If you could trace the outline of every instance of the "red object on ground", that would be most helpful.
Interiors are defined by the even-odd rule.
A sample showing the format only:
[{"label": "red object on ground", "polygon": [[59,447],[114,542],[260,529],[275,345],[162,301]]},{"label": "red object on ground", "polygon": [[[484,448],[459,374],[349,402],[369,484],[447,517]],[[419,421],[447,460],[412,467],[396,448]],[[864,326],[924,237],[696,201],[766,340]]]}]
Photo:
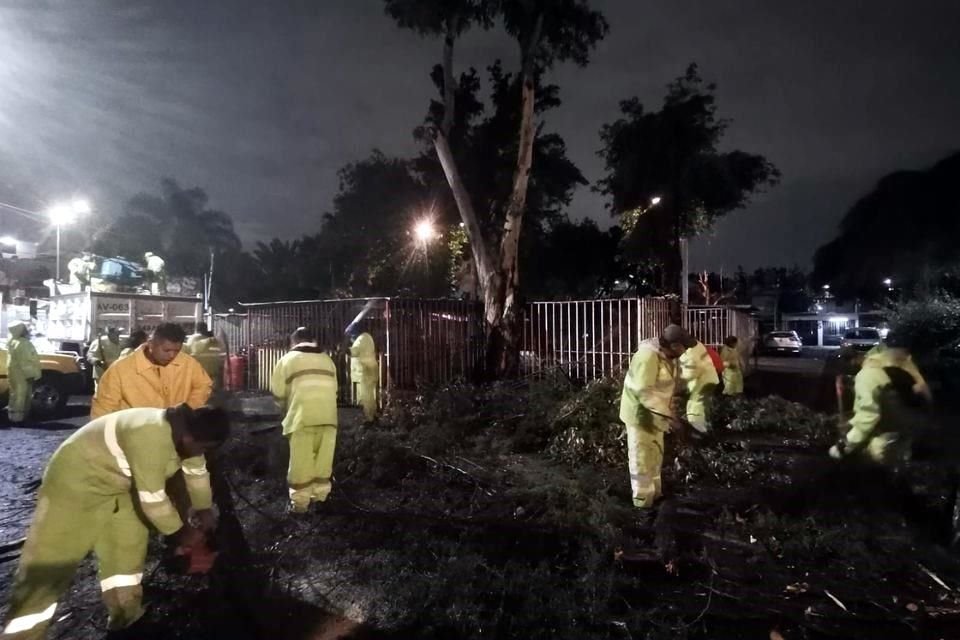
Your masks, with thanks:
[{"label": "red object on ground", "polygon": [[246,371],[247,361],[246,357],[242,355],[232,355],[228,358],[227,365],[227,373],[225,383],[226,390],[231,391],[242,391],[245,387]]},{"label": "red object on ground", "polygon": [[175,555],[185,557],[185,572],[192,575],[208,573],[213,566],[215,562],[218,552],[214,550],[205,542],[189,548],[179,547],[175,550]]},{"label": "red object on ground", "polygon": [[723,362],[717,350],[712,347],[707,345],[705,347],[707,351],[718,374],[722,376],[723,371],[725,367]]}]

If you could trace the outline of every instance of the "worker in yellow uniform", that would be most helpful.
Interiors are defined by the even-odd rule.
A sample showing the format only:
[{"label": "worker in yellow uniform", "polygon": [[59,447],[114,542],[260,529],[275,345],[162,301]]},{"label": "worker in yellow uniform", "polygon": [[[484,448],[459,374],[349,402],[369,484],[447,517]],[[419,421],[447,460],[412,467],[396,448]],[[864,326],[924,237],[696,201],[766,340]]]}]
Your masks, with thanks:
[{"label": "worker in yellow uniform", "polygon": [[[108,629],[117,630],[129,627],[143,615],[141,586],[150,526],[167,536],[174,536],[180,546],[187,550],[204,541],[205,532],[215,528],[211,492],[204,455],[228,438],[229,422],[224,411],[207,407],[195,410],[184,405],[169,409],[129,409],[93,420],[66,439],[51,458],[44,473],[33,518],[14,581],[6,624],[0,639],[21,640],[42,638],[55,614],[58,598],[67,590],[80,563],[92,550],[96,555],[103,600],[109,612]],[[163,489],[166,478],[183,468],[199,528],[184,524]]]},{"label": "worker in yellow uniform", "polygon": [[686,407],[686,419],[694,428],[701,432],[706,432],[708,428],[708,415],[713,394],[719,382],[719,377],[705,345],[691,336],[686,345],[687,349],[679,359],[681,381],[685,384],[688,396]]},{"label": "worker in yellow uniform", "polygon": [[7,412],[9,421],[13,423],[24,422],[27,418],[31,406],[34,382],[40,378],[41,374],[40,360],[35,348],[29,338],[28,326],[22,322],[15,322],[8,327],[9,337],[6,348],[7,352],[7,370],[9,393]]},{"label": "worker in yellow uniform", "polygon": [[97,385],[107,369],[119,359],[122,349],[119,329],[115,327],[108,327],[106,335],[98,336],[91,344],[88,350],[87,359],[93,369],[93,378]]},{"label": "worker in yellow uniform", "polygon": [[331,491],[331,479],[338,424],[337,403],[337,374],[335,364],[328,354],[318,347],[313,333],[305,328],[299,328],[292,334],[290,351],[282,357],[274,369],[271,386],[274,397],[283,414],[283,434],[288,438],[290,451],[288,474],[290,508],[293,513],[306,513],[312,501],[323,502]]},{"label": "worker in yellow uniform", "polygon": [[151,252],[146,252],[144,256],[146,264],[146,269],[151,285],[151,293],[155,295],[162,295],[167,293],[167,281],[165,265],[165,261],[159,256]]},{"label": "worker in yellow uniform", "polygon": [[148,341],[137,349],[132,355],[119,359],[102,377],[92,401],[91,417],[95,418],[127,408],[168,408],[184,402],[196,409],[206,404],[211,392],[211,380],[198,361],[181,350],[186,337],[183,327],[172,323],[164,323],[156,327]]},{"label": "worker in yellow uniform", "polygon": [[894,467],[909,460],[912,447],[912,433],[924,407],[932,401],[930,389],[911,357],[907,338],[903,335],[891,332],[883,344],[873,349],[867,354],[854,382],[854,415],[849,421],[849,430],[829,452],[831,457],[838,459],[855,454],[864,456],[874,462]]},{"label": "worker in yellow uniform", "polygon": [[742,395],[744,388],[744,376],[743,372],[744,366],[743,359],[738,348],[738,338],[734,336],[728,336],[724,341],[723,347],[721,347],[720,356],[724,364],[723,375],[723,380],[724,384],[723,391],[723,395]]},{"label": "worker in yellow uniform", "polygon": [[661,471],[664,447],[664,432],[679,427],[679,420],[673,416],[672,401],[678,385],[678,360],[685,352],[692,339],[688,332],[678,325],[668,325],[658,337],[641,342],[631,361],[625,378],[620,407],[620,418],[626,426],[629,472],[634,506],[648,509],[661,494]]},{"label": "worker in yellow uniform", "polygon": [[222,374],[225,362],[226,352],[221,343],[208,328],[205,322],[198,322],[197,327],[197,333],[189,336],[185,344],[185,351],[199,362],[212,381],[214,389],[218,390],[222,388],[223,384]]},{"label": "worker in yellow uniform", "polygon": [[365,421],[369,423],[376,419],[378,411],[377,392],[379,384],[379,363],[373,338],[369,333],[348,330],[348,335],[354,339],[350,347],[351,365],[350,371],[354,394],[362,408]]}]

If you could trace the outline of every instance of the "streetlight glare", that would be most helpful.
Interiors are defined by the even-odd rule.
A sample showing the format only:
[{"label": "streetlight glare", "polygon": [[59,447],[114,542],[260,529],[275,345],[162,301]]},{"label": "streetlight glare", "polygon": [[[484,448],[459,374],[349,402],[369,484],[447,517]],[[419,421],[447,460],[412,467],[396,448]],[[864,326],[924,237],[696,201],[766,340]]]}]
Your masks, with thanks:
[{"label": "streetlight glare", "polygon": [[652,197],[650,202],[651,206],[655,206],[661,202],[661,197],[659,196],[656,196]]},{"label": "streetlight glare", "polygon": [[71,206],[74,213],[81,215],[85,215],[91,213],[91,206],[88,200],[81,198],[73,201]]},{"label": "streetlight glare", "polygon": [[885,278],[882,283],[888,287],[892,286],[892,279],[890,278]]},{"label": "streetlight glare", "polygon": [[68,224],[74,220],[74,210],[72,206],[64,204],[58,204],[49,209],[48,214],[52,222],[56,225]]},{"label": "streetlight glare", "polygon": [[433,223],[429,220],[422,220],[417,223],[414,229],[414,233],[418,241],[423,242],[427,242],[435,238],[436,234]]}]

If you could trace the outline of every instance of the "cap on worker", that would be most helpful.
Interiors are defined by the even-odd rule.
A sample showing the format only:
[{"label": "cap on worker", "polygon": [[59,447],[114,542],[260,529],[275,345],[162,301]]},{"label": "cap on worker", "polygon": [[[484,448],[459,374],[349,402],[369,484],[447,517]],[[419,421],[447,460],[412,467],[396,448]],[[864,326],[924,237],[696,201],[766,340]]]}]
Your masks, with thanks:
[{"label": "cap on worker", "polygon": [[679,343],[688,348],[694,347],[697,343],[696,338],[691,335],[688,331],[681,326],[676,324],[670,324],[662,330],[661,339],[668,343]]}]

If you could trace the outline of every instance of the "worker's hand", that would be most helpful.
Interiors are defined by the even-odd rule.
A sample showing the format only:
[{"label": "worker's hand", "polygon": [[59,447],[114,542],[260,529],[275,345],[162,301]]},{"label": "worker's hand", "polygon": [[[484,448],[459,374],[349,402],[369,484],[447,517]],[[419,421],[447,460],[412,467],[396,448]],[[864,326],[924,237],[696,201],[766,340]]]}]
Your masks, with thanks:
[{"label": "worker's hand", "polygon": [[913,392],[918,395],[922,396],[928,403],[932,402],[932,393],[928,385],[924,382],[917,382],[913,387]]},{"label": "worker's hand", "polygon": [[212,509],[197,510],[193,516],[196,526],[202,531],[206,533],[212,532],[216,529],[217,523],[216,515]]},{"label": "worker's hand", "polygon": [[175,535],[178,550],[188,551],[193,548],[204,543],[206,538],[205,533],[198,528],[188,525],[184,525]]}]

